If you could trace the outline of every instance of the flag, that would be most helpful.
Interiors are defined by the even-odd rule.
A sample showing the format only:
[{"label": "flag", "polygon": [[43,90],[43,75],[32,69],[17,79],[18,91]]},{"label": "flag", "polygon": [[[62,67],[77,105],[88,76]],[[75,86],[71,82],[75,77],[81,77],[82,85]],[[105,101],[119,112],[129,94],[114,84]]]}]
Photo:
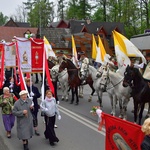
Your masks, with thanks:
[{"label": "flag", "polygon": [[96,59],[97,50],[97,46],[95,38],[93,34],[92,35],[92,58],[95,59]]},{"label": "flag", "polygon": [[117,33],[113,31],[114,43],[115,49],[115,53],[117,60],[118,64],[118,68],[121,75],[123,75],[125,71],[125,68],[128,66],[126,65],[130,65],[130,60],[127,55],[126,49],[124,44],[123,41],[122,41],[119,39],[117,34],[115,34]]},{"label": "flag", "polygon": [[49,42],[44,35],[44,46],[46,53],[46,58],[48,59],[49,56],[56,57],[56,56],[53,50],[52,51],[52,47]]},{"label": "flag", "polygon": [[96,60],[95,61],[103,64],[105,59],[106,53],[105,49],[101,40],[98,34],[98,44],[97,51]]},{"label": "flag", "polygon": [[73,58],[73,62],[75,65],[76,67],[77,65],[78,59],[77,54],[76,47],[73,35],[72,37],[72,52]]},{"label": "flag", "polygon": [[115,31],[114,32],[116,35],[119,42],[122,46],[125,50],[126,49],[127,56],[132,57],[141,57],[143,63],[144,62],[146,64],[147,64],[146,60],[144,56],[133,43],[124,36],[121,34]]},{"label": "flag", "polygon": [[141,126],[130,122],[110,115],[105,113],[103,113],[105,121],[106,136],[105,139],[105,149],[108,150],[116,150],[120,149],[125,150],[139,150],[141,149],[140,146],[144,137],[144,133],[141,130]]}]

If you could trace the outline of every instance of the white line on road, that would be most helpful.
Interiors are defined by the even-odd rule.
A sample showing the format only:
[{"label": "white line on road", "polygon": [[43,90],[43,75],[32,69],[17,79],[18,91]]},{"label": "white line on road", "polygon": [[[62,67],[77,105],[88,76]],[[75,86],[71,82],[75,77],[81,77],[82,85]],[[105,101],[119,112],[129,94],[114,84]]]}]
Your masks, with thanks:
[{"label": "white line on road", "polygon": [[68,116],[74,119],[88,127],[95,131],[100,133],[101,134],[105,136],[105,130],[106,129],[102,128],[102,131],[98,131],[97,127],[98,129],[98,124],[93,123],[86,119],[74,113],[63,107],[59,105],[58,108],[59,106],[60,111],[67,115]]}]

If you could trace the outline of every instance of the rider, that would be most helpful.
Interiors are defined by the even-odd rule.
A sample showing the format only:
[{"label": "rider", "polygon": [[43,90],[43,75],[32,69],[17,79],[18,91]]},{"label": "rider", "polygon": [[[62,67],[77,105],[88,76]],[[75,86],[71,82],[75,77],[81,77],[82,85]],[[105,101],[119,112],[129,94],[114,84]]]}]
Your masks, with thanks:
[{"label": "rider", "polygon": [[[86,67],[87,70],[89,66],[89,59],[85,56],[85,52],[83,51],[80,52],[78,52],[79,58],[78,64],[80,69],[81,70],[82,70]],[[82,82],[81,84],[85,84],[86,82],[87,75],[86,73],[85,78],[81,78]]]},{"label": "rider", "polygon": [[57,52],[57,57],[59,66],[61,64],[64,58],[67,58],[66,55],[65,55],[63,50],[61,50]]}]

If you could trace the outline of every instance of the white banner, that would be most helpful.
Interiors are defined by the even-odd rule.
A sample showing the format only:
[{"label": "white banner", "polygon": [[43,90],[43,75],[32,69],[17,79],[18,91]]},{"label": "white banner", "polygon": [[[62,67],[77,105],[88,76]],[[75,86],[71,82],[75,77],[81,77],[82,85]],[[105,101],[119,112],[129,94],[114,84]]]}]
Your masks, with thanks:
[{"label": "white banner", "polygon": [[18,40],[17,43],[18,41],[18,48],[20,61],[20,65],[23,72],[30,72],[32,71],[32,67],[31,60],[32,59],[31,52],[31,42],[30,40],[22,41]]},{"label": "white banner", "polygon": [[11,45],[13,44],[9,45],[9,43],[7,43],[4,48],[5,50],[5,67],[15,67],[16,65],[16,48],[15,44]]}]

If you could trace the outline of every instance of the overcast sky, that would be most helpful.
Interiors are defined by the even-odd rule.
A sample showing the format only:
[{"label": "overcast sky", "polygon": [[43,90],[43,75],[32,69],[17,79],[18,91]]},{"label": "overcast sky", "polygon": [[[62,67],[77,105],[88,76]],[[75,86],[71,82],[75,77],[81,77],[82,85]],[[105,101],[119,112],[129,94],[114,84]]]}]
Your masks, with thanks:
[{"label": "overcast sky", "polygon": [[12,14],[16,14],[16,9],[18,8],[18,4],[20,7],[22,4],[22,2],[27,2],[27,0],[0,0],[0,12],[1,12],[6,16],[10,17]]}]

